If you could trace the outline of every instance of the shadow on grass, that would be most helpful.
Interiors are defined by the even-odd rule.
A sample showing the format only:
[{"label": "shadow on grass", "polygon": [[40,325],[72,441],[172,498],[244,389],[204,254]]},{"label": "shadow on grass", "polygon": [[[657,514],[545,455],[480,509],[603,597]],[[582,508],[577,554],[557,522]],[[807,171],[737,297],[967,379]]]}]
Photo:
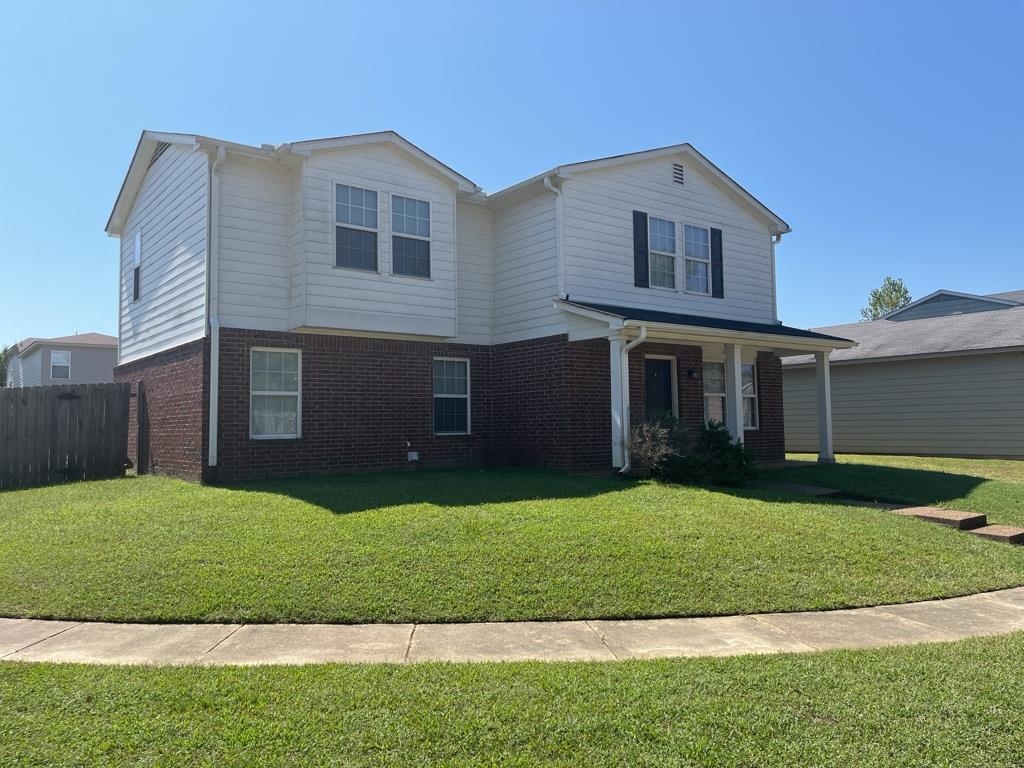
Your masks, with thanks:
[{"label": "shadow on grass", "polygon": [[848,498],[861,500],[922,505],[936,505],[964,498],[978,487],[991,481],[980,477],[935,471],[865,464],[813,465],[795,468],[791,467],[764,471],[759,479],[795,483],[838,489]]},{"label": "shadow on grass", "polygon": [[347,475],[259,481],[227,486],[234,490],[279,494],[313,504],[337,514],[345,514],[385,507],[424,504],[446,507],[470,506],[531,500],[585,498],[626,490],[634,483],[611,476],[593,476],[535,469],[501,468],[480,469],[436,470]]}]

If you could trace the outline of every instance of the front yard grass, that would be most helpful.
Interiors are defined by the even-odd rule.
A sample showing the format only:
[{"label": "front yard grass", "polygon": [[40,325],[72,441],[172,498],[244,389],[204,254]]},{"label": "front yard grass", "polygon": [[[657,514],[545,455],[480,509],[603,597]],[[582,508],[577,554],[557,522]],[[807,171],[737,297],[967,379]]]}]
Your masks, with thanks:
[{"label": "front yard grass", "polygon": [[599,663],[223,668],[156,668],[0,663],[0,765],[370,766],[479,765],[854,767],[985,766],[1010,768],[1024,764],[1024,674],[1024,634],[936,645],[801,655]]},{"label": "front yard grass", "polygon": [[[847,455],[838,455],[835,464],[773,470],[765,475],[769,478],[824,486],[838,489],[860,498],[942,507],[987,514],[991,523],[1024,526],[1024,460],[977,459],[942,457]],[[816,457],[811,454],[789,454],[790,459],[813,461]]]},{"label": "front yard grass", "polygon": [[0,615],[114,621],[375,622],[431,622],[708,615],[834,608],[927,599],[1024,584],[1024,551],[873,509],[782,499],[750,491],[729,492],[552,473],[496,469],[406,473],[266,482],[237,488],[212,488],[151,476],[0,493]]}]

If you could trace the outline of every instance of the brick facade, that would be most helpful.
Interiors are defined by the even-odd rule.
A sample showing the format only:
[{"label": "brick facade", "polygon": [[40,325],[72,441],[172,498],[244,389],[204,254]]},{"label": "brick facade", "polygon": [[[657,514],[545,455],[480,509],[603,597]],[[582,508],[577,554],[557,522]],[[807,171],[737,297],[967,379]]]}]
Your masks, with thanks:
[{"label": "brick facade", "polygon": [[203,479],[207,443],[208,369],[208,351],[205,338],[117,367],[114,372],[114,380],[131,384],[128,456],[139,471],[170,475],[196,481]]},{"label": "brick facade", "polygon": [[[133,384],[129,455],[141,469],[196,480],[228,482],[264,478],[427,467],[520,464],[583,471],[611,471],[611,409],[609,342],[602,338],[572,343],[563,335],[493,346],[469,345],[233,329],[220,330],[218,468],[206,468],[209,348],[204,339],[118,368],[114,378]],[[250,361],[252,347],[292,348],[302,351],[301,436],[297,439],[250,439]],[[701,348],[674,344],[646,343],[633,350],[629,361],[632,423],[644,419],[644,354],[676,356],[679,415],[695,431],[703,419]],[[470,360],[470,435],[433,434],[433,358],[461,357]],[[761,429],[746,433],[746,439],[767,460],[784,456],[781,364],[777,357],[762,353],[757,360]],[[409,462],[409,451],[418,452],[418,461]]]},{"label": "brick facade", "polygon": [[785,458],[785,450],[782,365],[779,357],[769,352],[760,352],[757,357],[756,366],[759,418],[759,429],[745,431],[745,443],[757,450],[760,461],[777,461]]}]

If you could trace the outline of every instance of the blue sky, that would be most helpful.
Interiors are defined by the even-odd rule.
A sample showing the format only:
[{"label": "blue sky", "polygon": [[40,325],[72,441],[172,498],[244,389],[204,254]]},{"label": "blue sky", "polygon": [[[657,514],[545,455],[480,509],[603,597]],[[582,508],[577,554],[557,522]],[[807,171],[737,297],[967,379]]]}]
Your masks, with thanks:
[{"label": "blue sky", "polygon": [[0,342],[89,331],[116,332],[116,244],[102,230],[142,128],[205,134],[247,143],[279,142],[392,128],[491,191],[558,164],[689,141],[792,225],[778,252],[779,313],[786,323],[804,327],[856,320],[869,290],[887,274],[904,278],[916,298],[942,287],[969,292],[1024,289],[1024,253],[1018,233],[1024,211],[1024,87],[1024,2],[748,3],[332,3],[53,3],[6,1],[0,8],[0,145],[3,150],[0,202],[2,284]]}]

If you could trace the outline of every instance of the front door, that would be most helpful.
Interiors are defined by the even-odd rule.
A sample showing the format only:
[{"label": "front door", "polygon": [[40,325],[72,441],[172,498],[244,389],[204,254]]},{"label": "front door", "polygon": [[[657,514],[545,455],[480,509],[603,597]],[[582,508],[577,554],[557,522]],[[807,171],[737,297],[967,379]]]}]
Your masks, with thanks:
[{"label": "front door", "polygon": [[674,415],[672,386],[672,360],[668,359],[648,358],[645,362],[645,414],[648,421]]}]

